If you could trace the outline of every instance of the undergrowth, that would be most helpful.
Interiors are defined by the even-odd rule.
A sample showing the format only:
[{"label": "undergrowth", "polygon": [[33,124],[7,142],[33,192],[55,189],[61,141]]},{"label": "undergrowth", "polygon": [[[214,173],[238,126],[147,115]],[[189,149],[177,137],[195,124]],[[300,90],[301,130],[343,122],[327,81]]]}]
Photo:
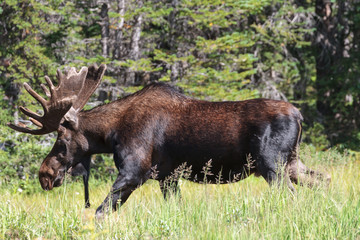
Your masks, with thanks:
[{"label": "undergrowth", "polygon": [[252,176],[237,183],[221,185],[197,184],[184,180],[180,180],[181,197],[172,194],[166,202],[162,196],[158,182],[150,180],[132,194],[126,203],[117,212],[107,215],[103,221],[95,221],[95,211],[108,193],[112,183],[111,179],[101,179],[93,177],[90,180],[90,194],[91,208],[85,210],[82,181],[69,179],[60,187],[48,192],[42,191],[38,182],[28,182],[34,186],[34,191],[26,193],[12,190],[5,183],[0,187],[0,239],[34,239],[38,238],[49,239],[355,239],[360,237],[360,165],[349,156],[331,150],[327,152],[315,153],[305,146],[301,152],[301,159],[309,166],[317,170],[329,172],[333,178],[329,187],[321,186],[312,189],[296,186],[297,191],[294,195],[285,187],[270,187],[263,179]]}]

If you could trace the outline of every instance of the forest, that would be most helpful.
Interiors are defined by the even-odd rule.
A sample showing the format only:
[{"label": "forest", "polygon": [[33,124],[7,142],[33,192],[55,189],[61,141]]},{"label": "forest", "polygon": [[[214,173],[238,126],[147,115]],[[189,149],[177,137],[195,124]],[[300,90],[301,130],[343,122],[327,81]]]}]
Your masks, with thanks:
[{"label": "forest", "polygon": [[[309,151],[302,154],[314,159],[321,158],[322,154],[334,155],[331,166],[358,160],[360,155],[360,0],[355,0],[184,0],[90,0],[86,1],[50,0],[2,0],[0,5],[0,186],[14,193],[36,194],[41,191],[37,180],[39,167],[55,140],[55,134],[40,136],[30,136],[13,131],[6,125],[10,121],[31,126],[31,122],[17,109],[20,105],[38,113],[41,107],[24,89],[23,83],[28,83],[38,92],[42,92],[40,84],[45,82],[46,75],[55,81],[57,69],[64,70],[69,67],[79,68],[95,64],[107,64],[107,70],[100,86],[87,104],[86,109],[124,97],[142,88],[152,82],[165,82],[176,87],[187,96],[210,101],[236,101],[257,98],[267,98],[287,101],[299,108],[304,118],[302,144]],[[144,224],[130,238],[122,232],[111,232],[129,239],[142,238],[148,234],[157,239],[171,239],[177,231],[172,231],[172,223],[163,219],[154,223],[155,235]],[[92,161],[92,183],[99,186],[98,180],[114,178],[114,168],[111,156],[98,154]],[[358,203],[356,210],[350,209],[343,215],[351,218],[351,237],[334,231],[322,238],[359,237],[359,219],[346,214],[350,212],[360,212]],[[39,233],[29,234],[20,227],[9,233],[3,224],[2,238],[33,238],[46,233],[46,227]],[[241,219],[236,211],[229,215],[222,216],[231,222],[252,225],[251,218]],[[49,234],[49,238],[77,238],[73,228],[68,235]],[[289,229],[283,229],[287,234],[271,235],[274,239],[304,237],[303,235],[287,235]],[[325,229],[326,224],[313,231],[307,236],[314,237]],[[252,237],[256,239],[268,237],[261,234]],[[163,212],[178,212],[177,207]],[[87,233],[93,234],[98,231],[91,228]],[[240,237],[234,233],[228,239]],[[208,235],[199,235],[203,239],[209,239]],[[49,219],[48,214],[41,219]],[[219,235],[210,235],[216,239]]]}]

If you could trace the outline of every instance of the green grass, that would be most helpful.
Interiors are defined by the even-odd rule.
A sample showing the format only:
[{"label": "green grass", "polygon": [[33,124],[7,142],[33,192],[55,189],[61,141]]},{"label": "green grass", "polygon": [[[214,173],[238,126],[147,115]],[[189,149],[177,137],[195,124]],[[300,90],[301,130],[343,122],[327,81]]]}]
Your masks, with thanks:
[{"label": "green grass", "polygon": [[163,200],[157,181],[150,181],[134,192],[120,210],[105,217],[104,221],[96,222],[94,218],[96,208],[107,195],[112,183],[91,179],[90,184],[90,196],[92,207],[88,209],[83,209],[84,203],[82,182],[66,182],[61,187],[49,192],[37,191],[31,194],[27,194],[11,191],[5,186],[0,187],[0,239],[162,239],[360,239],[360,163],[334,151],[312,154],[306,149],[302,154],[302,160],[314,168],[331,173],[333,183],[328,187],[321,186],[314,189],[298,187],[295,196],[285,188],[269,187],[262,178],[251,177],[238,183],[225,185],[205,185],[195,184],[184,180],[180,183],[182,199],[172,196],[167,201]]}]

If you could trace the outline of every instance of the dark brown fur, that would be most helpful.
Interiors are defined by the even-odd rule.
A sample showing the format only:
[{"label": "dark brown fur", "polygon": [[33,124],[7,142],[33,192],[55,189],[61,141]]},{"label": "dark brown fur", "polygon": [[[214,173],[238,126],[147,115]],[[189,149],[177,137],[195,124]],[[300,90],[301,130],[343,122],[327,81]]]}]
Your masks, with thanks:
[{"label": "dark brown fur", "polygon": [[78,126],[73,126],[70,122],[64,121],[58,130],[59,136],[52,150],[42,163],[39,174],[40,183],[44,189],[48,190],[61,185],[65,172],[70,168],[89,169],[91,155],[99,153],[113,153],[116,166],[119,170],[119,174],[109,194],[97,210],[97,216],[110,209],[116,210],[119,199],[123,204],[133,191],[151,177],[158,179],[165,198],[169,190],[178,191],[177,182],[180,175],[175,172],[185,165],[192,170],[185,177],[194,182],[227,183],[240,180],[254,173],[262,176],[270,183],[278,182],[281,177],[285,178],[291,189],[293,189],[291,182],[301,182],[309,177],[311,183],[324,176],[306,168],[297,157],[297,149],[301,135],[301,114],[294,106],[287,102],[262,99],[258,99],[236,102],[210,102],[197,100],[184,96],[168,85],[157,83],[148,86],[136,93],[120,100],[86,111],[80,112],[78,116]]}]

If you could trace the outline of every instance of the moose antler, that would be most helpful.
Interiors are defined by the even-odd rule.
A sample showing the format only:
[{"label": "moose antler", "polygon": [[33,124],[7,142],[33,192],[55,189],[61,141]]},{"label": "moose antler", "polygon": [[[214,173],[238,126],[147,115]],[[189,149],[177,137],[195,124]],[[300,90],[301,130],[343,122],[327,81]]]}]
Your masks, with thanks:
[{"label": "moose antler", "polygon": [[57,78],[59,83],[57,87],[55,87],[49,77],[45,75],[45,77],[49,90],[45,85],[41,84],[41,86],[49,100],[46,100],[37,93],[25,82],[24,86],[28,93],[36,99],[42,106],[45,114],[41,116],[24,107],[20,107],[20,109],[25,115],[29,116],[30,121],[41,129],[33,129],[8,123],[8,126],[17,131],[38,135],[46,134],[57,130],[63,118],[68,112],[72,108],[75,113],[79,112],[96,89],[99,84],[106,69],[106,65],[103,64],[99,67],[93,65],[88,68],[83,66],[78,73],[75,68],[69,68],[71,69],[64,74],[57,70]]}]

